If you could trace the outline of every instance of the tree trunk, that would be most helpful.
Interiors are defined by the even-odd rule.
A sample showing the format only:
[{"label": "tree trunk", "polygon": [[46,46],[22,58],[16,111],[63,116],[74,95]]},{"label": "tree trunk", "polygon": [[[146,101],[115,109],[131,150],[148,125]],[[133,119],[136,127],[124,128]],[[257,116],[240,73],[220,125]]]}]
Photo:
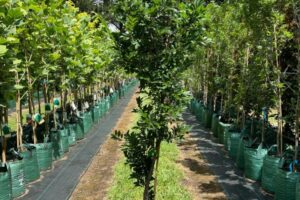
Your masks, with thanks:
[{"label": "tree trunk", "polygon": [[[41,115],[41,106],[40,93],[40,84],[38,83],[37,87],[37,91],[38,105],[38,111]],[[47,101],[43,102],[46,103],[46,102]]]},{"label": "tree trunk", "polygon": [[156,199],[157,190],[158,180],[158,175],[159,171],[158,168],[159,164],[160,152],[161,141],[157,141],[156,147],[157,155],[155,170],[155,174],[154,185],[154,199]]},{"label": "tree trunk", "polygon": [[[277,141],[278,151],[278,155],[281,155],[283,151],[283,140],[282,133],[283,129],[282,114],[282,95],[281,86],[276,86],[278,87],[276,91],[277,91],[277,107],[278,117],[277,122],[278,126],[277,133]],[[281,84],[281,71],[279,63],[278,43],[277,38],[277,32],[276,34],[277,27],[275,23],[273,27],[274,39],[274,45],[275,57],[277,74],[277,83],[278,85]]]},{"label": "tree trunk", "polygon": [[149,172],[146,178],[145,183],[143,198],[143,200],[151,200],[150,197],[150,190],[151,192],[150,188],[151,180],[153,175],[154,169],[156,158],[154,157],[153,156],[152,161]]}]

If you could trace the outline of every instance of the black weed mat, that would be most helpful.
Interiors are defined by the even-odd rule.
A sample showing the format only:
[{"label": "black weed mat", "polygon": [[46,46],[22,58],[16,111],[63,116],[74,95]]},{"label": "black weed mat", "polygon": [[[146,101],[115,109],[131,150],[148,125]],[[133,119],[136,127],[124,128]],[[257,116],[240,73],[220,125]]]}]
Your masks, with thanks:
[{"label": "black weed mat", "polygon": [[124,110],[128,104],[133,94],[133,90],[113,106],[109,112],[100,120],[99,124],[95,125],[90,131],[87,135],[87,137],[81,141],[75,146],[70,148],[70,152],[66,154],[67,159],[63,159],[55,163],[54,168],[50,171],[42,174],[43,178],[39,181],[35,183],[28,185],[27,189],[29,189],[28,194],[19,199],[26,200],[65,200],[69,198],[79,181],[81,176],[89,165],[93,157],[97,152],[101,146],[104,142],[107,136],[115,126],[118,120],[121,116]]},{"label": "black weed mat", "polygon": [[233,161],[227,155],[227,154],[223,148],[223,145],[218,144],[216,138],[206,130],[199,124],[194,116],[190,112],[185,112],[183,116],[186,123],[192,127],[191,133],[191,137],[194,137],[197,141],[198,149],[207,162],[207,165],[210,170],[216,177],[218,182],[221,186],[223,188],[224,192],[229,200],[270,200],[274,198],[270,195],[265,193],[260,189],[259,183],[255,182],[251,182],[245,179],[241,170],[237,169]]}]

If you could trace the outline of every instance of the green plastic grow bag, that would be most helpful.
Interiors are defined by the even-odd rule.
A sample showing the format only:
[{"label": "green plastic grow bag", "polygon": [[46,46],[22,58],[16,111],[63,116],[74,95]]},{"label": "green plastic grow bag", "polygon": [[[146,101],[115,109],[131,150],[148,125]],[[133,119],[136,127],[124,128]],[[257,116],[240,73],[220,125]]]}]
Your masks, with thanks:
[{"label": "green plastic grow bag", "polygon": [[10,171],[9,168],[7,172],[0,172],[0,200],[11,200],[12,198],[12,194],[11,177]]},{"label": "green plastic grow bag", "polygon": [[51,140],[53,147],[53,159],[55,160],[59,159],[63,156],[63,152],[61,146],[61,135],[59,131],[51,131]]},{"label": "green plastic grow bag", "polygon": [[266,155],[264,159],[262,170],[262,188],[267,191],[272,193],[275,192],[275,182],[276,174],[277,172],[280,159],[281,158],[273,156],[267,155]]},{"label": "green plastic grow bag", "polygon": [[296,172],[288,172],[281,169],[278,169],[276,174],[275,183],[275,200],[295,200],[296,198],[296,186],[299,176],[300,175]]},{"label": "green plastic grow bag", "polygon": [[203,126],[206,126],[207,121],[206,108],[203,106],[201,106],[201,122]]},{"label": "green plastic grow bag", "polygon": [[[218,135],[218,140],[220,144],[224,144],[225,134],[226,129],[229,129],[231,126],[231,124],[224,123],[220,121],[219,120],[217,127],[218,125],[218,131],[217,129]],[[226,142],[227,144],[227,139]]]},{"label": "green plastic grow bag", "polygon": [[76,125],[72,127],[74,129],[76,136],[76,140],[80,140],[84,138],[84,129],[83,122],[84,121],[80,120],[79,121]]},{"label": "green plastic grow bag", "polygon": [[261,180],[262,169],[264,158],[267,154],[267,149],[264,149],[260,146],[256,149],[245,147],[244,152],[244,162],[245,176],[250,179],[255,180]]},{"label": "green plastic grow bag", "polygon": [[100,106],[98,105],[97,104],[94,108],[94,122],[98,122],[100,117]]},{"label": "green plastic grow bag", "polygon": [[212,126],[211,124],[213,134],[217,139],[218,136],[218,123],[219,121],[218,116],[215,112],[212,117]]},{"label": "green plastic grow bag", "polygon": [[206,109],[206,122],[205,127],[207,128],[211,128],[212,120],[212,111],[208,109]]},{"label": "green plastic grow bag", "polygon": [[300,200],[300,178],[298,177],[296,185],[296,200]]},{"label": "green plastic grow bag", "polygon": [[52,147],[52,143],[38,143],[40,144],[35,144],[37,154],[37,158],[39,169],[40,171],[47,170],[52,168],[52,154],[53,149]]},{"label": "green plastic grow bag", "polygon": [[22,152],[21,154],[23,158],[24,169],[25,183],[29,183],[38,179],[39,179],[40,175],[39,166],[38,168],[37,153],[35,148],[30,151]]},{"label": "green plastic grow bag", "polygon": [[202,105],[199,103],[197,103],[196,106],[196,118],[198,121],[198,122],[202,123],[202,110],[203,112]]},{"label": "green plastic grow bag", "polygon": [[229,132],[228,142],[228,146],[229,156],[234,160],[236,160],[238,152],[240,139],[241,134],[236,132]]},{"label": "green plastic grow bag", "polygon": [[92,126],[92,114],[90,110],[89,112],[85,112],[84,115],[84,120],[83,118],[84,122],[83,120],[84,124],[84,128],[85,134],[87,134],[91,128]]},{"label": "green plastic grow bag", "polygon": [[8,164],[10,169],[11,175],[12,193],[12,197],[15,198],[20,196],[25,193],[25,186],[24,169],[23,160],[17,160],[19,161],[9,162],[9,164]]},{"label": "green plastic grow bag", "polygon": [[63,130],[59,130],[60,138],[61,138],[60,142],[60,146],[61,152],[63,152],[64,153],[69,151],[69,139],[68,130],[66,129],[61,129]]},{"label": "green plastic grow bag", "polygon": [[238,145],[238,149],[236,159],[236,163],[238,168],[243,169],[244,169],[244,149],[245,145],[242,137],[240,137]]},{"label": "green plastic grow bag", "polygon": [[76,124],[68,124],[67,128],[68,134],[68,142],[69,146],[72,146],[76,144],[76,130],[75,132],[76,128]]}]

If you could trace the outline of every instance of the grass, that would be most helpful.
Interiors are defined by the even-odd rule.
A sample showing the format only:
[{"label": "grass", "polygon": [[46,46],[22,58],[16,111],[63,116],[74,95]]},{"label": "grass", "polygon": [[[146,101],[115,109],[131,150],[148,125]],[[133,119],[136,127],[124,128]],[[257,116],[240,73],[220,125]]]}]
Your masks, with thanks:
[{"label": "grass", "polygon": [[[183,176],[182,171],[178,168],[176,164],[176,160],[179,154],[179,150],[175,143],[167,143],[163,142],[161,148],[161,154],[159,166],[158,183],[158,189],[157,200],[164,200],[168,199],[175,200],[192,200],[191,196],[181,183]],[[130,179],[130,170],[129,166],[125,165],[125,157],[115,166],[115,175],[114,179],[113,184],[110,189],[108,195],[109,199],[114,200],[139,200],[143,199],[143,187],[135,187],[132,179]]]}]

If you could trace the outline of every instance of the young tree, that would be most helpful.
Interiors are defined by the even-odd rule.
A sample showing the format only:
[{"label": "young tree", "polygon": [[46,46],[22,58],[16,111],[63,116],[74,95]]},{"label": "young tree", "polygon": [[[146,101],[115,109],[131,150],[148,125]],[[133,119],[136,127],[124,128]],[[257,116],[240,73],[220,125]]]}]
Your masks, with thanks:
[{"label": "young tree", "polygon": [[125,143],[123,147],[123,151],[126,157],[126,161],[133,170],[131,177],[135,179],[138,186],[144,186],[144,200],[155,199],[160,151],[160,146],[162,141],[166,141],[170,142],[177,137],[181,136],[182,127],[179,121],[184,107],[188,102],[187,94],[183,88],[183,84],[180,80],[183,71],[188,67],[190,58],[190,52],[193,48],[194,41],[199,39],[202,30],[200,25],[202,7],[200,3],[185,3],[172,0],[160,0],[150,1],[140,0],[134,1],[127,0],[123,1],[118,1],[114,7],[115,19],[120,26],[120,31],[115,33],[116,42],[121,55],[121,62],[125,69],[129,73],[135,73],[140,82],[140,96],[137,98],[138,108],[134,111],[138,113],[140,117],[135,127],[125,135]]}]

